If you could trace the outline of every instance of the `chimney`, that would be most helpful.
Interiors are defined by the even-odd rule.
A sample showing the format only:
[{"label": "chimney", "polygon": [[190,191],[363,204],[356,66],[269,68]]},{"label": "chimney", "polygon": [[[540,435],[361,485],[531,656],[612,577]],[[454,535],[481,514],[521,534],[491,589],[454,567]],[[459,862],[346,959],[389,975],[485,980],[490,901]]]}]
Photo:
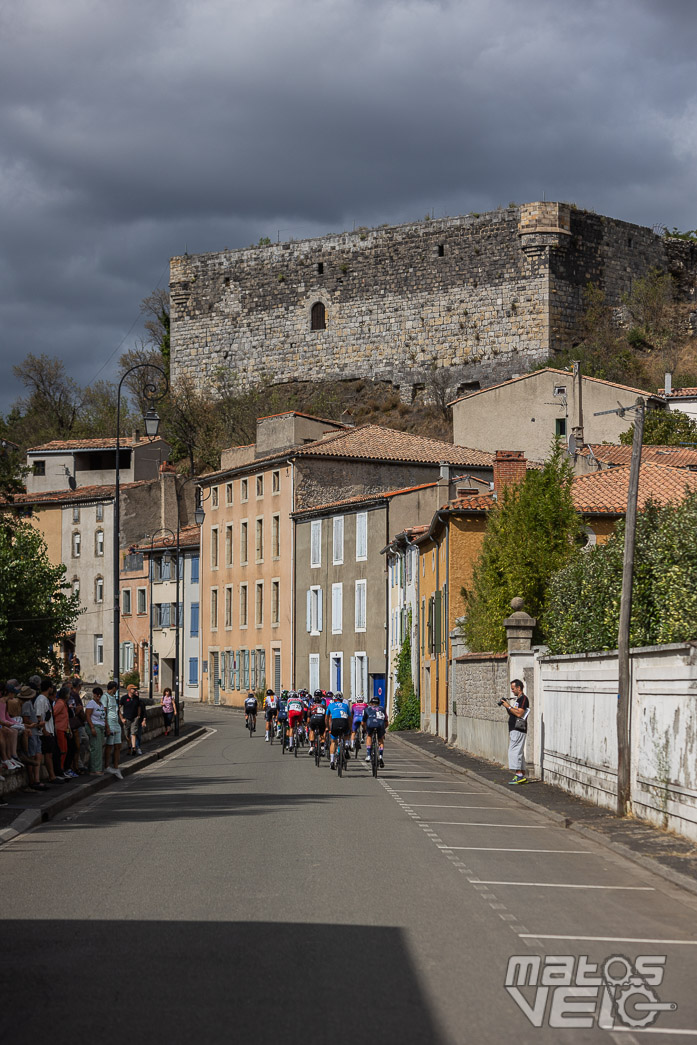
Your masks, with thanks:
[{"label": "chimney", "polygon": [[449,501],[450,483],[450,466],[448,462],[439,462],[440,472],[438,482],[438,501],[439,505],[445,504]]},{"label": "chimney", "polygon": [[672,394],[672,374],[666,371],[664,381],[664,393],[666,397]]},{"label": "chimney", "polygon": [[498,497],[506,486],[523,482],[526,476],[527,462],[523,451],[513,450],[497,450],[493,467],[494,490]]},{"label": "chimney", "polygon": [[140,431],[136,429],[134,429],[132,433],[132,441],[134,445],[138,443],[140,439]]}]

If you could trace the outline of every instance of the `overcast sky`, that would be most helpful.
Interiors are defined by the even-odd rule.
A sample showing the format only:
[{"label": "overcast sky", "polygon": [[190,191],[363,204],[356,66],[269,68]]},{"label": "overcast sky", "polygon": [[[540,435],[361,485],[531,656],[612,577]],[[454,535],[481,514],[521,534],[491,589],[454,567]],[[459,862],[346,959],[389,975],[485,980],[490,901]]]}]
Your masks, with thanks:
[{"label": "overcast sky", "polygon": [[691,0],[458,0],[453,2],[342,0],[2,0],[0,12],[0,412],[21,392],[11,367],[29,352],[59,355],[82,384],[112,375],[120,344],[129,348],[140,332],[139,301],[158,285],[167,286],[169,256],[250,245],[262,236],[296,238],[365,225],[486,210],[513,201],[560,199],[641,224],[696,228],[697,148],[697,2]]}]

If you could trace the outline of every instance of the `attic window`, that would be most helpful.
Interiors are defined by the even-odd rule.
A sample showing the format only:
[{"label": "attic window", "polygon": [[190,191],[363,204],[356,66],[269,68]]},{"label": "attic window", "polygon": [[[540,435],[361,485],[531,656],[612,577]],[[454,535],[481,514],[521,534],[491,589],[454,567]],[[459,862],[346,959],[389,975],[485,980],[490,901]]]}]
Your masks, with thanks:
[{"label": "attic window", "polygon": [[444,245],[439,243],[438,248],[438,256],[443,258],[444,254]]},{"label": "attic window", "polygon": [[312,306],[311,313],[311,330],[322,330],[326,329],[326,318],[325,305],[321,302],[317,302]]},{"label": "attic window", "polygon": [[322,275],[324,271],[324,267],[323,262],[319,262],[318,264],[317,262],[317,274]]},{"label": "attic window", "polygon": [[45,476],[45,460],[34,460],[32,467],[33,475],[36,476]]}]

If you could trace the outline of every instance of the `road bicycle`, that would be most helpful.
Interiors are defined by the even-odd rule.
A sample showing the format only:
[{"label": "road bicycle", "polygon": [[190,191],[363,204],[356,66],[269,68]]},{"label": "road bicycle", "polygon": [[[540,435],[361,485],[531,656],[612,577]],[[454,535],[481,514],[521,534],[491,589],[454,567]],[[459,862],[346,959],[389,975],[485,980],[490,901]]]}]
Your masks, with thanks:
[{"label": "road bicycle", "polygon": [[255,731],[254,715],[250,714],[247,717],[246,727],[249,731],[249,735],[250,739]]},{"label": "road bicycle", "polygon": [[298,755],[298,751],[300,744],[300,740],[298,727],[294,726],[291,733],[291,740],[293,753],[296,759]]},{"label": "road bicycle", "polygon": [[358,759],[361,746],[361,730],[359,725],[359,728],[356,732],[354,748],[354,759]]},{"label": "road bicycle", "polygon": [[373,777],[377,778],[378,774],[379,760],[379,738],[377,730],[370,730],[371,742],[370,754],[371,756],[371,769]]},{"label": "road bicycle", "polygon": [[283,755],[289,747],[289,736],[287,727],[287,723],[284,719],[279,725],[279,738],[281,741]]},{"label": "road bicycle", "polygon": [[337,745],[336,760],[338,777],[341,777],[344,770],[348,768],[348,764],[344,737],[342,734],[337,740]]}]

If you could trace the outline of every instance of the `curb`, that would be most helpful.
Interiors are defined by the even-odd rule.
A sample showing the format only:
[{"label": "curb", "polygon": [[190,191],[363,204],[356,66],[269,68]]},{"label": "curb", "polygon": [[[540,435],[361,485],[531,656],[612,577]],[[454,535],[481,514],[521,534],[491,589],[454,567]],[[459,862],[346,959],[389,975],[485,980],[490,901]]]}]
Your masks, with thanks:
[{"label": "curb", "polygon": [[[111,774],[89,780],[67,793],[50,800],[37,809],[24,810],[17,816],[10,826],[0,830],[0,845],[10,841],[19,835],[51,819],[64,810],[110,785],[116,778]],[[208,733],[207,727],[203,726],[195,729],[191,732],[168,743],[157,750],[136,758],[120,767],[124,777],[128,777],[166,757],[192,741]]]},{"label": "curb", "polygon": [[679,887],[697,896],[697,881],[679,872],[665,866],[652,858],[639,853],[621,843],[615,842],[595,830],[576,823],[568,817],[548,809],[544,806],[527,799],[516,790],[510,789],[491,781],[472,770],[459,766],[445,758],[427,751],[412,743],[395,732],[390,736],[412,751],[417,751],[434,761],[463,776],[469,776],[496,793],[505,794],[509,800],[537,812],[558,825],[574,831]]}]

